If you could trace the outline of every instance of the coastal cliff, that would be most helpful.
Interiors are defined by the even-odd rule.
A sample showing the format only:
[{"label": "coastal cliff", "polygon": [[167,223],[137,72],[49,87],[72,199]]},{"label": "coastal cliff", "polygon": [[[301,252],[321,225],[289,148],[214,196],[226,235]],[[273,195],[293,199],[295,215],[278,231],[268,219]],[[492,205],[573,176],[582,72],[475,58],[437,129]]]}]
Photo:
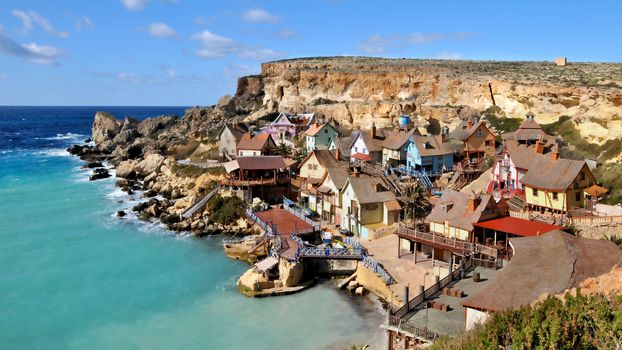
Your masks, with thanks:
[{"label": "coastal cliff", "polygon": [[354,128],[367,127],[374,121],[380,126],[390,125],[401,113],[436,119],[443,125],[455,125],[459,118],[497,106],[506,118],[523,118],[528,111],[535,113],[537,122],[544,124],[555,122],[563,115],[571,117],[587,141],[601,144],[609,140],[622,137],[622,64],[586,63],[574,63],[561,67],[548,62],[511,62],[390,59],[362,57],[320,57],[287,60],[264,63],[260,75],[240,78],[235,96],[259,96],[262,106],[250,114],[252,118],[275,112],[320,112],[340,123]]}]

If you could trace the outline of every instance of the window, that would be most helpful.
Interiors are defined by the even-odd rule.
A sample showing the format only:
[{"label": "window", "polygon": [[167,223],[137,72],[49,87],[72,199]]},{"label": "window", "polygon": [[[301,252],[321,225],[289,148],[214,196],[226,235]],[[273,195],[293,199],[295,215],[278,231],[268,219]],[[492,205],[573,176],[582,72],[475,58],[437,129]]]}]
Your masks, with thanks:
[{"label": "window", "polygon": [[581,172],[580,180],[581,178],[581,180],[585,180],[586,177],[584,172]]},{"label": "window", "polygon": [[327,128],[326,130],[325,128],[324,133],[327,134],[328,132]]},{"label": "window", "polygon": [[557,201],[558,199],[558,194],[557,192],[553,192],[552,196],[553,200]]},{"label": "window", "polygon": [[581,201],[581,194],[580,192],[576,192],[575,195],[575,199],[577,202]]},{"label": "window", "polygon": [[579,186],[578,183],[574,183],[573,185],[573,189],[576,190],[577,190]]},{"label": "window", "polygon": [[534,197],[538,197],[538,189],[534,189],[536,188],[532,189],[532,193]]},{"label": "window", "polygon": [[355,147],[355,152],[358,152],[358,147]]},{"label": "window", "polygon": [[478,129],[476,135],[479,137],[483,137],[484,135],[484,133],[482,129]]}]

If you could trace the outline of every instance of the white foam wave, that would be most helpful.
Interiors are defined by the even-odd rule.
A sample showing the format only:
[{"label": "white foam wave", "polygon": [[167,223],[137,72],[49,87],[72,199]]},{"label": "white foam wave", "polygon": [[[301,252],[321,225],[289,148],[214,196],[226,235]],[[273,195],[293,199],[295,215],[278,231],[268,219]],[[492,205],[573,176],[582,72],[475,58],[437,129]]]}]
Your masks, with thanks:
[{"label": "white foam wave", "polygon": [[56,136],[50,137],[40,138],[36,138],[38,139],[51,140],[72,140],[86,138],[86,136],[85,135],[72,133],[68,133],[60,134],[56,134]]},{"label": "white foam wave", "polygon": [[47,150],[43,150],[34,152],[35,155],[40,155],[48,157],[68,157],[72,155],[65,149],[45,149]]}]

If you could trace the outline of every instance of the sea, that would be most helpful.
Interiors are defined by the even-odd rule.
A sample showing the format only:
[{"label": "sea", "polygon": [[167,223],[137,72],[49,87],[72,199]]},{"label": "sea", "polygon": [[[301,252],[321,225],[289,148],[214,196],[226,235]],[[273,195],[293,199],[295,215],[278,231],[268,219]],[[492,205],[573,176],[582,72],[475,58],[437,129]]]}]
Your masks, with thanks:
[{"label": "sea", "polygon": [[256,299],[243,296],[236,290],[236,280],[249,267],[246,263],[226,258],[218,236],[201,239],[173,233],[157,222],[142,222],[132,215],[120,219],[115,215],[118,210],[127,210],[141,199],[137,196],[129,196],[115,187],[113,178],[92,182],[88,181],[89,171],[81,169],[82,162],[65,151],[69,145],[83,142],[89,135],[95,113],[102,109],[119,117],[132,116],[140,119],[165,114],[183,115],[184,107],[7,107],[0,107],[0,349],[350,349],[354,345],[371,344],[371,349],[383,347],[384,333],[379,326],[385,318],[378,303],[371,298],[354,297],[337,290],[333,281],[327,280],[306,291],[294,295]]}]

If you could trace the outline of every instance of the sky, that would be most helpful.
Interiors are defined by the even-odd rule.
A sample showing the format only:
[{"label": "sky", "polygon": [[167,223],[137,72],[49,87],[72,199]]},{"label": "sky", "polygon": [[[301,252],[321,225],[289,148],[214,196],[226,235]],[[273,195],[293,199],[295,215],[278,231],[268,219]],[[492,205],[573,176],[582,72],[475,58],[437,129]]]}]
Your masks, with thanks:
[{"label": "sky", "polygon": [[0,5],[0,105],[192,106],[214,104],[220,96],[235,93],[236,77],[260,73],[262,62],[287,58],[342,55],[482,60],[512,60],[549,61],[559,56],[567,56],[569,61],[622,62],[621,1],[417,1],[317,0],[313,1],[191,0],[1,0]]}]

